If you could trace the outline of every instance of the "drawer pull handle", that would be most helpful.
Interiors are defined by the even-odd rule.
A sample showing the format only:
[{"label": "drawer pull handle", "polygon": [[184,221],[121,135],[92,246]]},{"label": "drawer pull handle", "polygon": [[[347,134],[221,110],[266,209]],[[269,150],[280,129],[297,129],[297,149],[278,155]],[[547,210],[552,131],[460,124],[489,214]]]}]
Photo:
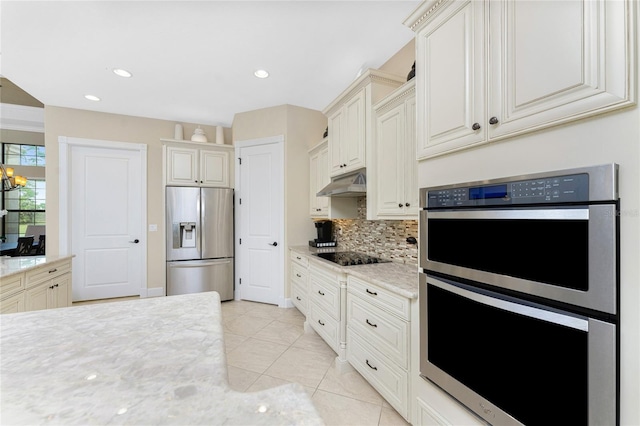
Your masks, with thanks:
[{"label": "drawer pull handle", "polygon": [[368,319],[366,319],[366,323],[370,326],[377,328],[377,324],[375,324],[371,323]]},{"label": "drawer pull handle", "polygon": [[326,324],[324,323],[320,320],[318,320],[318,323],[323,326]]},{"label": "drawer pull handle", "polygon": [[57,271],[57,268],[51,270],[49,270],[48,273],[53,273]]},{"label": "drawer pull handle", "polygon": [[296,296],[296,299],[299,301],[303,300],[299,298],[299,296]]},{"label": "drawer pull handle", "polygon": [[296,256],[296,259],[301,260],[302,258],[298,256]]},{"label": "drawer pull handle", "polygon": [[372,369],[377,371],[377,367],[372,366],[369,362],[370,361],[366,360],[366,364]]},{"label": "drawer pull handle", "polygon": [[366,292],[372,295],[373,295],[377,296],[377,292],[373,292],[368,289],[366,289]]},{"label": "drawer pull handle", "polygon": [[324,293],[319,290],[318,289],[318,294],[319,294],[323,296],[326,294]]},{"label": "drawer pull handle", "polygon": [[296,273],[296,276],[300,278],[302,277],[300,274]]}]

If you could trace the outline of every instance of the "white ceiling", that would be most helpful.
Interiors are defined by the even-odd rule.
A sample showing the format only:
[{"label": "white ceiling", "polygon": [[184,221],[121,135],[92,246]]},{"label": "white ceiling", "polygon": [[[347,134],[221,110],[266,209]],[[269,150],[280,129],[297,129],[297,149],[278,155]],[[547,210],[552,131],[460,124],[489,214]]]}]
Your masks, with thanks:
[{"label": "white ceiling", "polygon": [[[322,110],[350,84],[361,69],[379,67],[415,36],[402,22],[421,1],[99,1],[2,1],[0,5],[0,73],[46,105],[50,105],[201,124],[230,126],[235,113],[286,104]],[[134,74],[127,79],[113,75],[112,68],[125,68]],[[256,79],[252,73],[259,68],[267,69],[271,75],[265,80]],[[96,95],[103,100],[94,103],[83,98],[85,94]]]}]

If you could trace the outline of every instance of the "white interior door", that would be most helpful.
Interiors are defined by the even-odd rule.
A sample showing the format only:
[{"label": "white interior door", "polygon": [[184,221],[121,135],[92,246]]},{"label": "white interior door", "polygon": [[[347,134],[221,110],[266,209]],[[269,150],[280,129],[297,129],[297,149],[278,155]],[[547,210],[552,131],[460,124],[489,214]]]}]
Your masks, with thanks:
[{"label": "white interior door", "polygon": [[284,305],[284,246],[283,238],[284,220],[283,198],[284,186],[283,159],[283,141],[281,137],[252,141],[238,142],[237,154],[241,160],[237,169],[236,192],[237,236],[238,240],[236,261],[238,266],[236,275],[239,292],[236,296],[241,299],[273,304]]},{"label": "white interior door", "polygon": [[69,253],[74,254],[72,292],[74,301],[88,300],[140,295],[146,275],[146,244],[144,231],[146,227],[146,181],[146,167],[141,167],[146,161],[146,153],[136,149],[125,149],[119,147],[112,147],[70,144],[68,148],[68,220]]}]

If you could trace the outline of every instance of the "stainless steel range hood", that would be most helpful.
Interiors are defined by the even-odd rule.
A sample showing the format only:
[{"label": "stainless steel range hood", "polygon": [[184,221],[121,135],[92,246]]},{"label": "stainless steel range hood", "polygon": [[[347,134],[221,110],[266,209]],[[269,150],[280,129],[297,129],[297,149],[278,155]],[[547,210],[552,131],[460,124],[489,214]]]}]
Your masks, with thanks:
[{"label": "stainless steel range hood", "polygon": [[355,197],[366,196],[366,178],[365,169],[361,169],[348,175],[339,177],[332,179],[331,183],[318,192],[315,196],[344,197]]}]

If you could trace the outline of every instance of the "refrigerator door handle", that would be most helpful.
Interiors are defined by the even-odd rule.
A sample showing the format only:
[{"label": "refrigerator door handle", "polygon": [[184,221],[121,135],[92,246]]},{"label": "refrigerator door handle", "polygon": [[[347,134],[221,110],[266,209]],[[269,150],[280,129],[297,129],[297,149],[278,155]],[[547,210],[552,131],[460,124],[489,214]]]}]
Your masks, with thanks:
[{"label": "refrigerator door handle", "polygon": [[171,262],[167,265],[171,268],[200,268],[204,266],[210,266],[215,265],[226,264],[231,263],[231,259],[223,259],[225,260],[211,261],[201,261],[199,260],[193,263],[186,261],[175,262]]}]

